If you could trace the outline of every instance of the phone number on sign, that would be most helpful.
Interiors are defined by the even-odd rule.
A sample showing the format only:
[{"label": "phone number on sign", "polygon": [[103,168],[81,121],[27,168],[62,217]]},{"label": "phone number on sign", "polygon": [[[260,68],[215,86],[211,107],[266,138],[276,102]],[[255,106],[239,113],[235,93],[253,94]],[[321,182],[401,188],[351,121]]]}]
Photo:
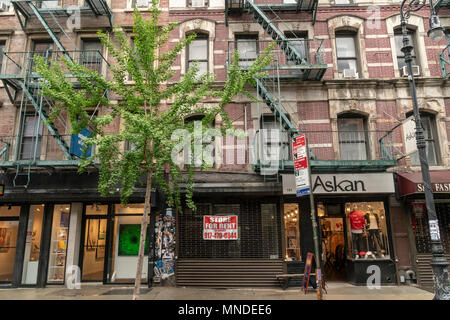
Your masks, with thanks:
[{"label": "phone number on sign", "polygon": [[205,232],[203,233],[203,237],[204,239],[219,240],[237,240],[238,238],[237,230],[232,232],[223,233]]}]

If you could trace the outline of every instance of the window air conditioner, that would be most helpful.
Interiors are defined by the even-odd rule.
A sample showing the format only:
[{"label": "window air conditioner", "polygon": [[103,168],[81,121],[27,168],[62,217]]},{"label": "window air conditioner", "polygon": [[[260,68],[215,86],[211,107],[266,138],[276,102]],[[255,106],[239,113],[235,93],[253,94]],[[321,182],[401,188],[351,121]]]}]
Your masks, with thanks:
[{"label": "window air conditioner", "polygon": [[[420,76],[420,67],[416,65],[413,65],[412,67],[414,77],[415,76]],[[407,66],[403,66],[401,69],[401,76],[404,77],[408,76],[408,73]]]},{"label": "window air conditioner", "polygon": [[343,72],[343,78],[358,78],[358,74],[355,69],[344,69]]},{"label": "window air conditioner", "polygon": [[0,1],[0,12],[7,12],[9,10],[9,6],[6,2],[2,1]]},{"label": "window air conditioner", "polygon": [[188,3],[189,6],[192,7],[207,7],[208,5],[208,0],[189,0]]},{"label": "window air conditioner", "polygon": [[136,0],[136,6],[139,7],[148,7],[149,5],[149,0]]}]

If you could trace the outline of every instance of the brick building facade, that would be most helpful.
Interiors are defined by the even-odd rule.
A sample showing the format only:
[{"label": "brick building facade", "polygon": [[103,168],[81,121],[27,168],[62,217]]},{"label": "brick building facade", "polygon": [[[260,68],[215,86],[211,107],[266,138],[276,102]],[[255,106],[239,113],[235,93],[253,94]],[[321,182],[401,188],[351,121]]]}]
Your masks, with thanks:
[{"label": "brick building facade", "polygon": [[[269,144],[259,133],[261,129],[282,127],[284,113],[298,133],[306,133],[313,156],[311,162],[326,279],[365,284],[368,264],[380,266],[383,284],[398,284],[418,280],[424,286],[430,286],[428,258],[426,215],[420,210],[423,197],[419,191],[403,192],[414,180],[420,168],[414,155],[404,157],[404,136],[398,123],[411,116],[412,105],[397,34],[400,26],[399,2],[391,1],[285,1],[254,1],[250,6],[235,0],[160,0],[161,24],[179,22],[169,42],[169,48],[191,33],[197,33],[200,51],[192,51],[207,70],[216,74],[218,86],[225,81],[229,50],[239,50],[243,66],[275,38],[271,33],[283,36],[288,49],[275,48],[270,80],[265,80],[253,92],[264,101],[256,103],[240,96],[226,108],[236,128],[252,132],[247,140],[217,140],[214,169],[197,173],[195,192],[200,211],[176,217],[175,277],[177,285],[236,286],[276,286],[275,274],[302,270],[307,252],[313,252],[309,199],[296,197],[291,184],[293,170],[289,130],[280,134],[281,160],[275,173],[265,174],[259,149]],[[118,254],[120,225],[134,224],[140,213],[144,190],[138,189],[132,198],[136,211],[120,207],[118,195],[101,198],[96,189],[95,170],[82,176],[76,174],[76,159],[68,159],[62,149],[71,143],[70,126],[65,118],[55,124],[60,138],[43,125],[39,132],[38,149],[34,139],[36,112],[32,103],[24,103],[20,85],[14,98],[13,61],[24,63],[27,52],[59,47],[34,12],[23,9],[42,1],[0,1],[7,4],[0,13],[0,53],[4,52],[0,74],[0,119],[1,153],[2,183],[5,187],[0,216],[13,227],[2,226],[16,240],[14,252],[4,253],[4,274],[0,280],[15,285],[41,285],[64,282],[64,273],[51,277],[51,267],[80,266],[82,280],[110,282],[129,281],[132,273],[124,271],[133,262]],[[445,38],[435,44],[427,37],[429,9],[425,7],[409,17],[408,26],[414,47],[414,62],[418,67],[416,81],[420,107],[426,123],[430,166],[437,183],[446,183],[450,158],[448,134],[450,127],[450,95],[445,72],[447,65],[439,56],[447,44]],[[149,1],[113,0],[73,1],[43,1],[48,10],[75,4],[83,7],[79,28],[69,29],[66,17],[41,13],[66,51],[100,49],[99,71],[107,73],[108,51],[96,42],[96,30],[110,31],[113,23],[131,34],[133,5],[136,1],[144,15]],[[240,220],[240,241],[203,241],[201,220],[203,215],[237,215]],[[52,259],[52,240],[59,240],[54,223],[67,227],[65,261],[60,265]],[[350,211],[362,211],[367,217],[368,230],[361,239],[355,236],[349,221]],[[439,214],[444,219],[441,233],[448,249],[448,194],[439,191],[436,196]],[[173,67],[177,74],[171,81],[175,82],[188,70],[190,48],[185,48]],[[325,181],[354,181],[363,183],[363,189],[327,190]],[[444,27],[450,28],[450,12],[439,2],[439,16]],[[70,224],[52,221],[66,214],[70,216]],[[96,230],[95,245],[89,243],[92,224]],[[286,51],[296,47],[297,54],[287,59]],[[23,152],[37,152],[32,161]],[[49,234],[38,239],[32,236],[36,228],[38,234]],[[41,244],[35,253],[30,247],[34,242]],[[55,19],[59,21],[68,36],[58,29]],[[277,101],[277,106],[268,106],[270,97]],[[111,126],[112,132],[121,126],[118,121]],[[217,117],[213,125],[220,128],[221,118]],[[271,29],[264,24],[265,19],[272,21]],[[218,101],[203,101],[212,106]]]}]

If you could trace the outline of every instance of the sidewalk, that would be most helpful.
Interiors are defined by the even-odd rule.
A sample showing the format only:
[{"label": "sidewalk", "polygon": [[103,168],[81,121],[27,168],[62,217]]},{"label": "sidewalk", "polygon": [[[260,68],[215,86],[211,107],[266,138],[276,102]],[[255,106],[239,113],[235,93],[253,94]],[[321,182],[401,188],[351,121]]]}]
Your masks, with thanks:
[{"label": "sidewalk", "polygon": [[[228,289],[209,289],[189,287],[155,287],[150,289],[142,288],[141,300],[316,300],[316,293],[311,288],[306,295],[298,288],[290,288],[286,290],[275,288],[260,289],[250,288]],[[0,300],[129,300],[132,296],[132,286],[111,286],[96,284],[83,284],[81,289],[69,289],[62,287],[4,289],[0,289]],[[369,289],[364,286],[356,286],[346,283],[329,283],[327,288],[328,294],[323,295],[325,300],[429,300],[433,299],[433,294],[413,286],[383,286],[379,289]]]}]

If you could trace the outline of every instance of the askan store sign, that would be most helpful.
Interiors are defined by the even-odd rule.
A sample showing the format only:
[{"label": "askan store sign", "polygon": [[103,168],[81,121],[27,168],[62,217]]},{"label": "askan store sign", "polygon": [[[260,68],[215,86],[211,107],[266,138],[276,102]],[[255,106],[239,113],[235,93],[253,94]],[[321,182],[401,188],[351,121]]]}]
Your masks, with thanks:
[{"label": "askan store sign", "polygon": [[203,216],[203,240],[238,240],[238,216]]},{"label": "askan store sign", "polygon": [[[391,173],[365,173],[363,174],[313,174],[311,178],[312,182],[313,193],[318,194],[324,194],[373,193],[395,193],[393,174]],[[296,194],[295,178],[293,174],[282,174],[283,186],[283,194]]]}]

